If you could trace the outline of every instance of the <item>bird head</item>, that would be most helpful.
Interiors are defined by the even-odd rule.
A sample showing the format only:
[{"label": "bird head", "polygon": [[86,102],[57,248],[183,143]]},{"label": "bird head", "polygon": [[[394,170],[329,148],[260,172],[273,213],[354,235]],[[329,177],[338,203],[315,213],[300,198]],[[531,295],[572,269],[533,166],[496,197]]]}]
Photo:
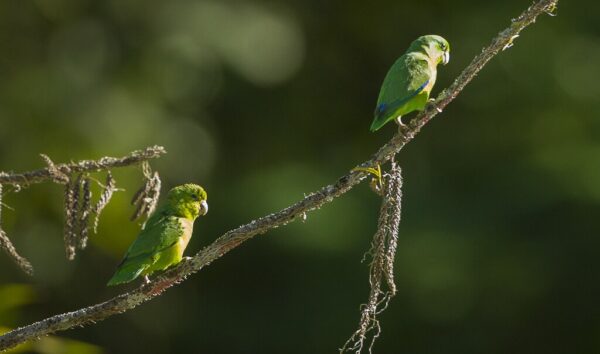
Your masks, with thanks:
[{"label": "bird head", "polygon": [[200,215],[205,215],[208,211],[207,194],[201,186],[194,184],[184,184],[171,189],[168,194],[168,201],[171,207],[180,215],[189,219],[194,219]]},{"label": "bird head", "polygon": [[446,39],[440,36],[436,35],[426,35],[420,37],[413,42],[410,47],[409,51],[418,51],[422,52],[430,57],[435,63],[439,64],[440,62],[444,65],[448,63],[450,58],[450,46]]}]

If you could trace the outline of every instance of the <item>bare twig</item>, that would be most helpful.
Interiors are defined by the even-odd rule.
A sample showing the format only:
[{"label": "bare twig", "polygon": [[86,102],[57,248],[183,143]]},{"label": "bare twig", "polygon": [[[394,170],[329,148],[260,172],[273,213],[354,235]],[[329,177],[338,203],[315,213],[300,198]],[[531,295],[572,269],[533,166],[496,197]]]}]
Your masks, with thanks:
[{"label": "bare twig", "polygon": [[33,268],[30,262],[26,259],[18,254],[15,248],[10,240],[4,231],[2,230],[1,225],[2,196],[3,186],[4,185],[0,184],[0,248],[6,252],[13,260],[25,273],[29,275],[33,275]]},{"label": "bare twig", "polygon": [[62,183],[67,183],[62,176],[67,176],[74,173],[95,172],[106,170],[117,167],[121,167],[139,164],[145,161],[159,157],[167,151],[161,146],[152,146],[141,150],[137,150],[126,156],[118,158],[112,157],[103,157],[97,160],[83,160],[78,162],[59,164],[54,164],[47,156],[43,157],[46,162],[49,166],[47,168],[21,173],[12,173],[0,172],[0,183],[22,186],[26,186],[51,180],[56,181],[57,179]]},{"label": "bare twig", "polygon": [[148,217],[153,213],[157,205],[160,193],[161,181],[158,172],[152,172],[152,171],[148,162],[144,162],[142,165],[143,173],[146,181],[134,195],[131,202],[132,205],[137,205],[134,213],[129,220],[133,221],[144,215]]},{"label": "bare twig", "polygon": [[[47,168],[17,174],[13,173],[0,172],[0,185],[11,185],[14,191],[19,191],[22,187],[26,187],[32,184],[50,181],[64,185],[65,213],[64,238],[66,255],[69,260],[74,259],[76,248],[82,249],[86,247],[89,230],[89,220],[91,213],[95,212],[94,230],[96,230],[99,214],[108,202],[114,191],[114,180],[110,174],[111,168],[140,164],[146,164],[149,159],[157,158],[166,152],[162,146],[154,146],[134,151],[128,155],[120,158],[104,157],[98,160],[85,160],[63,164],[56,164],[45,154],[40,155],[46,164]],[[88,173],[108,170],[107,185],[96,207],[92,208],[90,183]],[[24,270],[31,272],[31,264],[17,254],[7,235],[3,231],[0,246],[5,249]],[[156,186],[156,177],[152,186]],[[75,173],[79,176],[74,179]],[[157,199],[159,194],[155,193]],[[149,206],[154,207],[155,203]],[[152,192],[156,192],[153,188]]]},{"label": "bare twig", "polygon": [[64,209],[65,213],[64,218],[64,236],[65,250],[67,259],[72,260],[75,258],[76,246],[78,219],[77,221],[79,198],[79,187],[82,175],[80,173],[75,180],[71,180],[65,185],[64,198]]},{"label": "bare twig", "polygon": [[89,230],[89,218],[92,212],[91,202],[92,194],[90,187],[90,180],[88,175],[81,180],[81,191],[83,195],[79,208],[78,217],[78,227],[77,248],[81,250],[85,249],[87,245]]},{"label": "bare twig", "polygon": [[[265,216],[228,232],[203,249],[190,259],[185,259],[177,266],[167,271],[150,283],[108,300],[102,303],[67,313],[56,315],[35,323],[10,331],[0,337],[0,350],[5,350],[23,342],[59,331],[99,321],[115,314],[124,312],[156,296],[166,289],[180,282],[190,275],[200,270],[244,242],[271,229],[279,227],[297,219],[303,219],[303,215],[329,202],[348,191],[365,178],[367,173],[360,171],[353,171],[342,177],[335,183],[322,188],[318,191],[310,194],[298,202],[276,213]],[[371,166],[389,161],[397,153],[418,133],[423,126],[456,97],[490,59],[509,43],[527,26],[534,22],[538,15],[547,12],[552,12],[558,0],[540,0],[531,6],[516,19],[512,23],[510,27],[500,33],[487,48],[470,63],[450,87],[442,92],[439,97],[414,119],[407,127],[396,134],[383,147],[361,166]],[[32,179],[13,178],[7,183],[23,183]],[[42,169],[44,177],[48,178],[48,171]],[[4,183],[6,178],[0,178],[0,183]]]},{"label": "bare twig", "polygon": [[401,172],[401,167],[393,165],[389,177],[389,193],[387,197],[388,210],[386,210],[388,215],[387,226],[388,227],[386,241],[383,269],[383,273],[391,296],[395,295],[397,290],[394,280],[394,263],[398,240],[399,228],[401,217],[402,193],[403,182]]},{"label": "bare twig", "polygon": [[93,212],[95,215],[93,227],[94,233],[97,233],[97,230],[99,222],[100,215],[105,207],[110,201],[114,192],[116,191],[116,182],[109,169],[107,173],[105,184],[103,187],[103,191],[97,203],[93,208]]},{"label": "bare twig", "polygon": [[39,154],[46,163],[48,167],[47,168],[50,175],[50,178],[56,183],[62,184],[66,184],[69,183],[69,176],[58,169],[52,160],[48,156],[44,154]]},{"label": "bare twig", "polygon": [[28,260],[23,257],[19,255],[4,231],[0,227],[0,248],[4,250],[13,260],[25,273],[29,275],[33,275],[33,268],[31,264]]}]

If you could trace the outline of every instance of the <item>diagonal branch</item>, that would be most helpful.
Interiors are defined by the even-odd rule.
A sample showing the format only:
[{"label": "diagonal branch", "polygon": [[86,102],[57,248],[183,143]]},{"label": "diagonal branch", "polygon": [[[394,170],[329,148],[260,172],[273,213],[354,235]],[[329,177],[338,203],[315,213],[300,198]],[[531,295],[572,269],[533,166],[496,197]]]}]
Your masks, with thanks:
[{"label": "diagonal branch", "polygon": [[557,6],[558,0],[540,0],[532,5],[517,18],[512,20],[511,26],[500,32],[492,41],[490,45],[482,50],[461,73],[448,88],[442,91],[438,96],[433,103],[429,104],[416,118],[412,120],[408,126],[402,129],[375,154],[370,161],[362,164],[361,166],[371,165],[388,161],[391,157],[399,152],[421,129],[426,124],[446,107],[451,101],[455,99],[464,88],[478,73],[487,63],[488,61],[500,52],[511,47],[515,39],[519,37],[520,32],[526,27],[534,22],[539,15],[543,13],[554,15]]},{"label": "diagonal branch", "polygon": [[54,165],[46,155],[41,155],[49,166],[47,168],[21,173],[8,173],[0,171],[0,183],[4,184],[21,185],[26,186],[31,184],[44,182],[50,180],[59,181],[64,179],[64,175],[68,175],[72,173],[95,172],[106,170],[116,167],[123,167],[138,164],[151,159],[158,158],[166,152],[163,146],[152,146],[141,150],[137,150],[132,152],[128,155],[118,158],[112,157],[103,157],[97,160],[84,160],[77,162],[67,163]]},{"label": "diagonal branch", "polygon": [[[226,233],[192,257],[183,261],[177,266],[160,276],[150,283],[96,305],[70,312],[53,316],[38,322],[11,331],[0,337],[0,350],[4,350],[26,341],[56,332],[102,320],[115,314],[124,312],[158,295],[166,289],[182,281],[188,276],[208,265],[242,243],[258,235],[303,217],[306,213],[318,208],[350,190],[366,177],[366,172],[354,171],[343,176],[335,183],[324,187],[285,209],[250,222]],[[426,107],[407,127],[402,129],[396,134],[367,161],[360,166],[371,166],[387,162],[405,146],[420,130],[428,122],[450,103],[475,76],[489,60],[503,49],[510,46],[521,30],[534,22],[539,14],[553,12],[559,0],[540,0],[532,5],[517,18],[513,20],[511,26],[498,34],[492,41],[463,71],[450,87],[443,91],[434,102]],[[49,178],[47,170],[42,170],[45,178]],[[0,183],[5,182],[0,174]],[[15,183],[24,183],[17,179]]]}]

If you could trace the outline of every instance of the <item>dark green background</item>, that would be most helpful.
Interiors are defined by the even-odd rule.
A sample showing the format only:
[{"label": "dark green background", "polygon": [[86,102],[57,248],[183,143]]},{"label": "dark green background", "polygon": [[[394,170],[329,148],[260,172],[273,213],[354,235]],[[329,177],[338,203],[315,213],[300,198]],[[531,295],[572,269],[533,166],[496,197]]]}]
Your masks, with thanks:
[{"label": "dark green background", "polygon": [[[163,144],[170,153],[152,164],[162,174],[163,190],[184,182],[202,183],[209,193],[210,214],[199,220],[187,254],[194,253],[231,228],[284,207],[337,178],[367,158],[395,132],[392,124],[373,135],[368,132],[378,88],[389,66],[419,34],[442,34],[452,45],[450,64],[440,69],[434,95],[449,84],[480,50],[531,1],[277,1],[4,0],[0,2],[0,171],[21,171],[43,167],[39,153],[46,153],[57,162],[120,155],[148,145]],[[397,156],[404,170],[404,203],[396,267],[398,294],[381,318],[383,332],[374,349],[378,353],[600,353],[600,120],[598,1],[560,2],[557,17],[542,16],[515,41],[515,46],[494,58],[456,100]],[[364,184],[299,222],[256,238],[145,305],[97,324],[60,333],[21,350],[50,353],[335,353],[357,326],[360,305],[368,296],[367,265],[360,262],[375,229],[379,200]],[[62,241],[62,188],[48,183],[5,195],[2,225],[22,254],[32,261],[37,274],[29,279],[4,255],[0,255],[0,327],[14,327],[107,299],[131,287],[108,288],[104,285],[140,226],[127,220],[134,209],[127,203],[142,181],[138,167],[114,170],[120,191],[110,203],[90,244],[72,263],[65,259]]]}]

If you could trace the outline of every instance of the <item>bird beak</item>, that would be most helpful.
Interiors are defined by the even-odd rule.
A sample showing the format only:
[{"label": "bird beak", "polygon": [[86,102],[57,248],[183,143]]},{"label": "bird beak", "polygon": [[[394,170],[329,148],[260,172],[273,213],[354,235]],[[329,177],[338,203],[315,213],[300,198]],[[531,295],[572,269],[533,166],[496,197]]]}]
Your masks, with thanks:
[{"label": "bird beak", "polygon": [[206,215],[208,211],[208,205],[205,199],[200,202],[200,215]]},{"label": "bird beak", "polygon": [[443,52],[442,62],[445,66],[449,61],[450,59],[450,55],[448,51],[444,51],[446,52]]}]

